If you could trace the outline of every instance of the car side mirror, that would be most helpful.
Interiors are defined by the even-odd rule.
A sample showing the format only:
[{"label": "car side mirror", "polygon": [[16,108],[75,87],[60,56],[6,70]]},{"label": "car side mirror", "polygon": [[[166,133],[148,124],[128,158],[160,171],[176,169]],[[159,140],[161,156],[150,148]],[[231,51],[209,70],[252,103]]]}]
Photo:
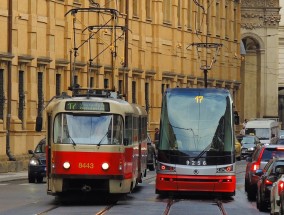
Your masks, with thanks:
[{"label": "car side mirror", "polygon": [[33,150],[28,150],[29,155],[30,154],[33,154],[34,153]]},{"label": "car side mirror", "polygon": [[258,169],[257,171],[256,169],[255,175],[259,176],[263,175],[263,170],[262,169]]}]

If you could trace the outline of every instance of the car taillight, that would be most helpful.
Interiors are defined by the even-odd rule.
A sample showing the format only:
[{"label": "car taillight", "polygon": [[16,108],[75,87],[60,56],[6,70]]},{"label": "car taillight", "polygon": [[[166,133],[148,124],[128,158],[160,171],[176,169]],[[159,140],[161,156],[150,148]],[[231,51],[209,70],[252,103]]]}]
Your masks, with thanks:
[{"label": "car taillight", "polygon": [[281,180],[278,184],[278,193],[279,197],[280,195],[283,190],[284,186],[284,182],[282,181]]},{"label": "car taillight", "polygon": [[255,163],[252,163],[251,170],[255,172],[255,171],[259,169],[260,165],[261,164],[257,162],[253,162]]},{"label": "car taillight", "polygon": [[265,181],[266,186],[267,185],[272,185],[273,183],[273,182],[267,179]]}]

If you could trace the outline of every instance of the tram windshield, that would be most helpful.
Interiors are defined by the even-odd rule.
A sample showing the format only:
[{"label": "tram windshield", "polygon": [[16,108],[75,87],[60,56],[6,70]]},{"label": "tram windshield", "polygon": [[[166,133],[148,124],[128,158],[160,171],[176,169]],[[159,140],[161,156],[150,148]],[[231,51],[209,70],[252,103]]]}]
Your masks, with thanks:
[{"label": "tram windshield", "polygon": [[55,117],[54,124],[54,142],[57,143],[78,145],[105,145],[122,144],[123,124],[123,118],[119,115],[104,114],[94,115],[81,115],[69,113],[60,113]]},{"label": "tram windshield", "polygon": [[214,156],[231,155],[233,150],[233,133],[231,101],[228,93],[220,93],[196,90],[191,92],[185,91],[169,91],[164,95],[162,108],[161,123],[161,134],[159,146],[159,150],[163,151],[179,151],[179,152],[196,158],[204,156]]}]

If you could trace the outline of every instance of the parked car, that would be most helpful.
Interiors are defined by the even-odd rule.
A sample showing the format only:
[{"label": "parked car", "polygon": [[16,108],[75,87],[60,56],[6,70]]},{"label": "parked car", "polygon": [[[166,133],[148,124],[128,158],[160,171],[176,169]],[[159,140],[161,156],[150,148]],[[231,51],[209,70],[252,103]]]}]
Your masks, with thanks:
[{"label": "parked car", "polygon": [[278,180],[280,176],[284,173],[284,158],[273,158],[267,163],[263,169],[260,169],[256,171],[256,175],[260,176],[260,178],[257,183],[257,196],[256,200],[257,208],[261,211],[266,211],[270,205],[270,193],[272,188],[272,184]]},{"label": "parked car", "polygon": [[32,150],[28,150],[28,153],[32,155],[32,156],[29,161],[28,168],[28,179],[29,183],[33,183],[38,182],[36,183],[41,183],[43,182],[43,178],[46,177],[46,156],[45,152],[46,144],[46,139],[44,138],[39,142],[34,151]]},{"label": "parked car", "polygon": [[242,148],[241,153],[241,157],[251,156],[255,149],[256,149],[257,145],[260,145],[261,144],[259,139],[257,139],[259,138],[253,135],[246,135],[244,136],[243,137],[243,138],[241,142]]},{"label": "parked car", "polygon": [[235,142],[235,154],[236,160],[241,160],[241,144],[236,137]]},{"label": "parked car", "polygon": [[284,145],[284,138],[279,138],[276,143],[276,144],[280,145]]},{"label": "parked car", "polygon": [[284,207],[283,209],[284,203],[284,175],[282,172],[282,174],[278,180],[274,183],[273,183],[270,194],[270,214],[274,215],[278,214],[283,215],[284,213]]},{"label": "parked car", "polygon": [[257,145],[256,149],[251,157],[247,157],[246,161],[247,161],[245,177],[245,190],[247,193],[248,199],[252,200],[255,199],[257,191],[257,183],[260,177],[259,176],[255,174],[257,169],[263,169],[270,159],[277,156],[280,157],[284,157],[284,146],[274,145],[263,145],[265,146]]},{"label": "parked car", "polygon": [[279,137],[280,139],[284,139],[284,130],[280,130],[279,133]]},{"label": "parked car", "polygon": [[154,171],[156,168],[156,150],[155,145],[152,140],[149,134],[147,136],[147,152],[148,150],[147,159],[147,166],[150,171]]}]

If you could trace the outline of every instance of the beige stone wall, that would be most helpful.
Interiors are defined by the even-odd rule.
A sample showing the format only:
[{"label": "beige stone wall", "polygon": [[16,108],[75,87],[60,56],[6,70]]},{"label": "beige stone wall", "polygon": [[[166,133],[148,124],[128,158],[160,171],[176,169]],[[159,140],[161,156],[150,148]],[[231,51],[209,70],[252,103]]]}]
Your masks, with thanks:
[{"label": "beige stone wall", "polygon": [[[128,87],[127,96],[128,101],[132,102],[132,81],[136,81],[136,102],[145,106],[145,82],[149,83],[149,131],[153,132],[154,128],[159,126],[161,101],[162,97],[162,87],[204,87],[203,72],[200,68],[201,61],[198,57],[196,47],[189,44],[195,43],[206,42],[206,32],[210,33],[207,42],[223,44],[212,68],[208,73],[208,87],[220,87],[229,89],[232,93],[238,111],[241,111],[239,90],[240,86],[240,4],[236,1],[213,1],[209,8],[207,22],[205,13],[191,1],[179,0],[170,1],[170,22],[163,22],[163,0],[151,0],[150,11],[150,17],[146,18],[146,1],[138,1],[138,16],[133,16],[133,2],[130,0],[129,19],[129,47],[128,54],[129,58],[127,83]],[[111,17],[103,13],[77,13],[75,17],[70,14],[64,16],[69,10],[76,7],[83,8],[89,8],[89,0],[83,0],[76,1],[70,0],[39,0],[35,1],[23,0],[17,0],[13,2],[12,33],[12,53],[8,53],[7,44],[8,5],[6,1],[0,3],[0,28],[3,29],[0,35],[0,69],[4,69],[4,88],[5,98],[7,98],[7,62],[12,61],[12,91],[11,136],[10,140],[12,153],[16,155],[26,154],[28,149],[33,148],[45,133],[34,133],[35,120],[38,110],[38,86],[37,82],[39,72],[43,72],[43,94],[45,104],[56,94],[56,75],[61,74],[60,91],[66,91],[70,85],[70,50],[73,63],[74,57],[74,43],[73,22],[76,30],[75,44],[78,48],[89,36],[88,31],[82,31],[89,25],[105,24]],[[111,42],[112,34],[111,30],[102,30],[95,34],[89,49],[88,42],[80,47],[76,59],[76,67],[74,75],[78,76],[78,83],[84,87],[88,87],[88,78],[94,77],[94,87],[101,89],[104,85],[104,79],[109,79],[109,88],[115,86],[118,90],[118,81],[123,79],[124,45],[124,35],[117,43],[117,57],[112,65],[111,50],[107,47]],[[19,70],[24,71],[24,84],[25,104],[23,112],[23,120],[19,119]],[[5,137],[7,105],[4,105],[4,118],[0,120],[0,156],[5,156]],[[202,49],[198,53],[210,63],[216,50],[210,49]],[[121,11],[118,21],[118,25],[124,25],[125,11]],[[93,66],[89,72],[87,64],[90,57],[90,52],[93,59]],[[97,1],[102,8],[106,1]],[[111,1],[109,6],[115,8],[115,1]],[[203,0],[204,8],[208,8],[207,2]],[[94,57],[105,49],[107,49],[96,58]],[[117,37],[121,34],[118,30]],[[176,18],[180,13],[180,19]],[[217,30],[214,26],[219,26]]]}]

